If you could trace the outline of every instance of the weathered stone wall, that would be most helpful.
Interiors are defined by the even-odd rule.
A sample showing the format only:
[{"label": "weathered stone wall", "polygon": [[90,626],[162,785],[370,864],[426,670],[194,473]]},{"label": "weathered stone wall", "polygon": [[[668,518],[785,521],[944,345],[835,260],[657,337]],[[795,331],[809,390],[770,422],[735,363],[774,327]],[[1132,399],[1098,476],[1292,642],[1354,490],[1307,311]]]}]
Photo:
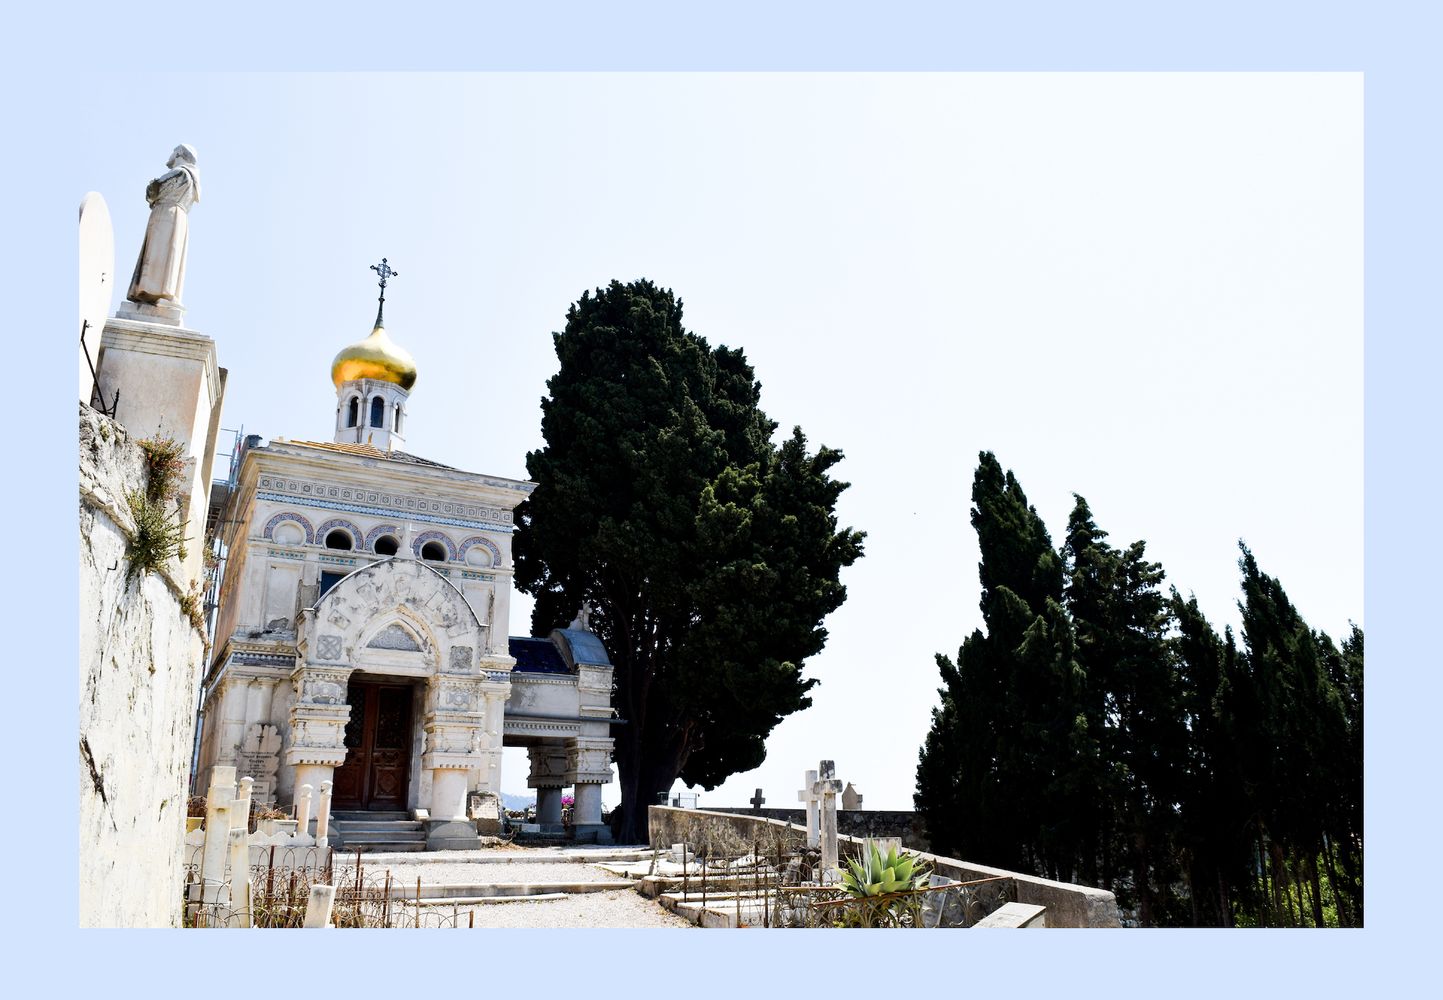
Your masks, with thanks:
[{"label": "weathered stone wall", "polygon": [[[838,809],[837,814],[839,833],[859,838],[897,837],[901,839],[904,846],[917,851],[928,851],[930,847],[921,818],[916,812],[897,810],[848,810]],[[758,810],[749,807],[710,807],[708,811],[770,818],[793,824],[804,825],[805,809],[762,808]]]},{"label": "weathered stone wall", "polygon": [[[648,819],[652,845],[662,848],[680,842],[715,845],[717,851],[747,851],[754,842],[769,852],[775,842],[785,841],[794,846],[804,841],[805,827],[751,812],[736,814],[650,805]],[[1046,906],[1045,927],[1121,927],[1117,905],[1112,892],[1049,880],[918,851],[932,864],[937,873],[960,882],[1003,875],[1016,880],[1019,903]],[[845,856],[848,844],[859,845],[861,838],[842,835],[840,849]]]},{"label": "weathered stone wall", "polygon": [[127,581],[126,542],[134,526],[125,494],[146,487],[143,455],[122,426],[81,405],[79,428],[80,638],[79,743],[79,923],[83,926],[179,926],[184,826],[195,711],[205,643],[180,605],[184,587],[179,561]]}]

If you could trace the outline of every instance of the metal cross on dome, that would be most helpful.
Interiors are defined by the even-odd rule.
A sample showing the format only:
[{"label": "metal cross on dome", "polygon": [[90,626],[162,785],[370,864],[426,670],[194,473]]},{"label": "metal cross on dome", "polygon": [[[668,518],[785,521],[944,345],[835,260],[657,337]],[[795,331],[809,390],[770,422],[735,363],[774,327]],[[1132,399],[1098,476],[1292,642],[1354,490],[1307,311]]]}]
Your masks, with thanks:
[{"label": "metal cross on dome", "polygon": [[382,299],[384,296],[384,290],[390,277],[398,276],[399,272],[396,271],[389,266],[387,258],[383,257],[380,265],[370,265],[370,269],[377,272],[379,276],[379,285],[382,291]]},{"label": "metal cross on dome", "polygon": [[370,269],[378,273],[380,292],[378,309],[377,326],[381,325],[381,318],[384,306],[384,297],[388,279],[399,275],[399,273],[390,267],[387,258],[383,257],[380,265],[370,265]]}]

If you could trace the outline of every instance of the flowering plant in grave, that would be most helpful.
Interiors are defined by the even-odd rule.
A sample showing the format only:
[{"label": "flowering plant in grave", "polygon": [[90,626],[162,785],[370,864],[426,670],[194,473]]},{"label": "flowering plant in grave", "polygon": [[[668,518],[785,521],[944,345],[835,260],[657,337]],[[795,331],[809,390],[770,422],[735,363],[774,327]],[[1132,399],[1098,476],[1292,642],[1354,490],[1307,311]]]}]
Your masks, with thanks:
[{"label": "flowering plant in grave", "polygon": [[571,808],[574,804],[574,796],[570,795],[564,795],[561,800],[562,808]]}]

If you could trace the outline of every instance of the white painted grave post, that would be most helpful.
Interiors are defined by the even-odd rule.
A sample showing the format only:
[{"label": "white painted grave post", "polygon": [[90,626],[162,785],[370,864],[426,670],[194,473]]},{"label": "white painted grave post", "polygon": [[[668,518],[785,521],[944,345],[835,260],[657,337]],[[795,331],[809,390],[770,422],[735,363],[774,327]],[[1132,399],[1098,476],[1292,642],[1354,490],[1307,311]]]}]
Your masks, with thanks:
[{"label": "white painted grave post", "polygon": [[240,779],[238,792],[232,812],[232,826],[244,829],[249,835],[249,827],[252,789],[254,784],[254,779],[248,776]]},{"label": "white painted grave post", "polygon": [[312,790],[312,786],[304,783],[297,792],[295,800],[295,811],[297,822],[297,833],[303,837],[309,834],[308,827],[310,817]]},{"label": "white painted grave post", "polygon": [[207,792],[207,802],[228,803],[235,799],[235,766],[217,765],[212,767],[210,780]]},{"label": "white painted grave post", "polygon": [[197,918],[195,923],[208,922],[214,913],[214,905],[219,902],[224,879],[232,803],[228,800],[222,801],[208,798],[207,805],[204,844],[202,850],[198,903],[199,915],[193,909],[192,916]]},{"label": "white painted grave post", "polygon": [[321,781],[321,787],[317,817],[316,845],[322,849],[328,846],[328,832],[333,782],[329,780]]},{"label": "white painted grave post", "polygon": [[[233,925],[243,927],[251,926],[249,883],[249,850],[247,825],[243,819],[229,830],[228,836],[230,871],[230,906],[233,912]],[[236,812],[237,817],[245,817],[244,813]]]},{"label": "white painted grave post", "polygon": [[813,788],[818,778],[818,772],[814,770],[805,771],[804,788],[797,793],[799,801],[805,803],[806,813],[807,847],[814,848],[819,845],[818,820],[818,797]]},{"label": "white painted grave post", "polygon": [[835,778],[835,763],[831,760],[822,760],[819,767],[819,778],[813,785],[813,790],[820,799],[820,831],[821,861],[818,882],[835,881],[838,857],[837,797],[842,792],[842,783]]},{"label": "white painted grave post", "polygon": [[330,919],[335,892],[335,887],[327,885],[312,885],[304,919],[303,928],[330,928]]}]

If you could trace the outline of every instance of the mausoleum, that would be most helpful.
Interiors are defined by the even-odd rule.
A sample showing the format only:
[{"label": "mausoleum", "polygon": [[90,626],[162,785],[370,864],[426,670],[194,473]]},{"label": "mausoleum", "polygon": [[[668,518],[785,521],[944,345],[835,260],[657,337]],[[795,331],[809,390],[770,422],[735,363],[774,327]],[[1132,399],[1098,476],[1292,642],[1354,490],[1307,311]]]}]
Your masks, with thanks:
[{"label": "mausoleum", "polygon": [[230,485],[213,507],[224,560],[217,601],[214,653],[204,683],[197,783],[203,785],[212,765],[235,766],[237,775],[253,777],[253,798],[287,806],[307,784],[316,794],[331,781],[331,808],[340,816],[366,813],[423,822],[429,849],[476,847],[478,825],[499,820],[503,745],[527,747],[540,824],[561,828],[563,790],[573,788],[572,825],[579,839],[609,839],[601,820],[601,785],[611,780],[612,670],[606,650],[586,625],[586,614],[544,639],[509,637],[513,510],[535,487],[529,482],[465,471],[403,451],[410,430],[407,409],[418,371],[412,357],[388,336],[383,316],[386,281],[396,273],[382,260],[380,309],[370,335],[339,352],[332,365],[336,429],[332,441],[245,438],[236,451]]}]

